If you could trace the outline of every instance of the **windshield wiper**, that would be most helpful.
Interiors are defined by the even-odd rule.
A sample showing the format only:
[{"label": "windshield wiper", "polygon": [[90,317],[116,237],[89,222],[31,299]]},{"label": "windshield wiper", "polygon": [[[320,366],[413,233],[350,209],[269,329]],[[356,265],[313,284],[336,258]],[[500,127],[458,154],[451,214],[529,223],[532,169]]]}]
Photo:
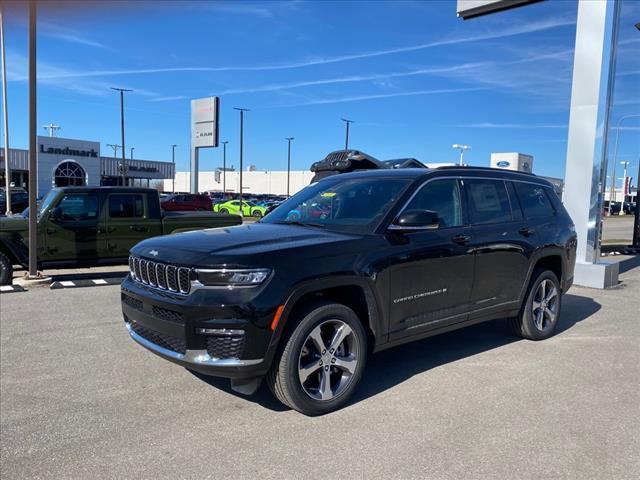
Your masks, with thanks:
[{"label": "windshield wiper", "polygon": [[325,224],[310,222],[303,222],[296,220],[294,221],[275,221],[271,223],[278,224],[286,225],[307,226],[325,228],[326,226]]}]

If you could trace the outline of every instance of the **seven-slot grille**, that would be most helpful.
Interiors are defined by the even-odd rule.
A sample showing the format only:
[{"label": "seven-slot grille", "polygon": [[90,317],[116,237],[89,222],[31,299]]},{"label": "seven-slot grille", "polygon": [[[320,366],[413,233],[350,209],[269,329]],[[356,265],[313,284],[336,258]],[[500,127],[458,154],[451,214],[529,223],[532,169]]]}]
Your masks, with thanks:
[{"label": "seven-slot grille", "polygon": [[129,256],[129,268],[132,278],[136,281],[155,288],[183,294],[187,294],[190,292],[191,280],[191,269],[187,267],[179,267],[172,265],[147,260],[133,256]]}]

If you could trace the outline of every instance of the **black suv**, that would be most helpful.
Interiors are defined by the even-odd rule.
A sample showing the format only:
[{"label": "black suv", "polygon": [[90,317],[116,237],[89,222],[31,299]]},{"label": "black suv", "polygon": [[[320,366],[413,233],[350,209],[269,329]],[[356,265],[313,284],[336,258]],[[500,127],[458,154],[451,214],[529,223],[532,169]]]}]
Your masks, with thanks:
[{"label": "black suv", "polygon": [[122,306],[126,327],[134,340],[165,359],[204,374],[230,378],[234,391],[253,394],[264,377],[276,397],[287,405],[310,416],[325,413],[344,405],[359,382],[369,353],[488,320],[507,317],[515,334],[535,341],[551,336],[557,324],[563,295],[572,284],[577,240],[572,221],[548,182],[533,175],[485,168],[452,167],[435,169],[370,170],[331,176],[302,190],[257,223],[229,228],[204,230],[148,239],[131,250],[130,274],[122,284]]}]

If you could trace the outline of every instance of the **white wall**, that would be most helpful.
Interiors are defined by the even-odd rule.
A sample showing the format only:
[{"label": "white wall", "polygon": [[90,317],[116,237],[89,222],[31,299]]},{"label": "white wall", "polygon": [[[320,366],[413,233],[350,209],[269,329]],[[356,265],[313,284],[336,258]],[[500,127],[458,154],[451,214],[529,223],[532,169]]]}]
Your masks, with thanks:
[{"label": "white wall", "polygon": [[[243,176],[243,194],[263,194],[286,195],[287,191],[287,171],[244,171]],[[308,171],[291,171],[290,178],[290,193],[293,194],[309,184],[315,173]],[[199,173],[199,191],[213,190],[222,191],[223,172],[220,172],[220,182],[215,182],[215,175],[213,171]],[[175,191],[189,192],[190,172],[176,172]],[[239,171],[226,172],[226,192],[239,192]],[[172,180],[164,180],[164,191],[172,191]]]}]

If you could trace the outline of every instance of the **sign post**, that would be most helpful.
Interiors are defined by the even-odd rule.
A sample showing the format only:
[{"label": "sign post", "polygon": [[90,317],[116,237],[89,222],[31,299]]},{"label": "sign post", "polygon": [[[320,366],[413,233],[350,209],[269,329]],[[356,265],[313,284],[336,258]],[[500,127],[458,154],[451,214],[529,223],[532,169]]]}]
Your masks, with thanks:
[{"label": "sign post", "polygon": [[205,98],[195,99],[191,100],[191,157],[190,180],[190,192],[194,194],[198,194],[199,154],[199,149],[202,148],[218,147],[219,118],[219,97],[207,97]]}]

